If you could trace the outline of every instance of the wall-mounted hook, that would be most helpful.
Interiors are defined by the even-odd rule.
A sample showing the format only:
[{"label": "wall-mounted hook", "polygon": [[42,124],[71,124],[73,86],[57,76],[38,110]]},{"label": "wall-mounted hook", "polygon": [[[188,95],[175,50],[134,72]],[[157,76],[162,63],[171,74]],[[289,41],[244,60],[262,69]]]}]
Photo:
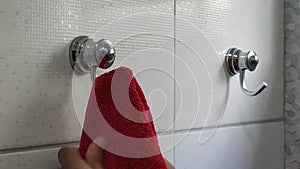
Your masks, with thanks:
[{"label": "wall-mounted hook", "polygon": [[69,57],[70,63],[76,74],[80,75],[84,75],[85,74],[90,73],[92,81],[94,81],[96,74],[96,69],[99,67],[103,69],[109,68],[114,62],[116,55],[115,49],[114,49],[112,44],[109,40],[103,39],[99,40],[98,42],[94,42],[94,40],[85,36],[78,36],[72,41],[70,46],[69,49]]},{"label": "wall-mounted hook", "polygon": [[255,90],[249,90],[246,85],[245,80],[245,72],[248,68],[249,71],[254,71],[256,68],[259,61],[257,56],[255,52],[251,50],[247,52],[242,52],[242,50],[235,48],[230,48],[227,52],[225,56],[225,60],[227,69],[229,74],[232,76],[238,73],[240,73],[240,85],[242,90],[246,95],[251,96],[255,96],[262,92],[267,86],[268,86],[266,82],[262,82]]}]

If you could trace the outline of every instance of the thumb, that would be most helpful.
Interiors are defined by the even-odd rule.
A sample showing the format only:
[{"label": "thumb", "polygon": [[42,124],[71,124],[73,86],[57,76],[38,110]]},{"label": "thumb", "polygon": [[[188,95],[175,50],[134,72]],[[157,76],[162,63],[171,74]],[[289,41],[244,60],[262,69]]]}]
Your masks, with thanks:
[{"label": "thumb", "polygon": [[89,145],[89,146],[86,153],[86,162],[94,169],[104,169],[104,162],[103,155],[104,157],[103,153],[104,153],[103,149],[93,142]]}]

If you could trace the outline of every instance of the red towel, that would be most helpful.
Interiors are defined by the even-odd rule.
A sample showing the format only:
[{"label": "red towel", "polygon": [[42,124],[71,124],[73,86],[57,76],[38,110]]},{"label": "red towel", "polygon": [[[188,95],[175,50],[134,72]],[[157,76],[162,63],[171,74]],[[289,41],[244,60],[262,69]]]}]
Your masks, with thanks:
[{"label": "red towel", "polygon": [[104,151],[104,169],[167,169],[165,162],[161,154],[151,114],[143,93],[131,70],[124,67],[120,67],[96,78],[90,97],[86,113],[83,132],[81,137],[79,151],[80,155],[84,158],[88,147],[92,141],[97,142],[96,140],[99,139],[103,141],[105,146]]}]

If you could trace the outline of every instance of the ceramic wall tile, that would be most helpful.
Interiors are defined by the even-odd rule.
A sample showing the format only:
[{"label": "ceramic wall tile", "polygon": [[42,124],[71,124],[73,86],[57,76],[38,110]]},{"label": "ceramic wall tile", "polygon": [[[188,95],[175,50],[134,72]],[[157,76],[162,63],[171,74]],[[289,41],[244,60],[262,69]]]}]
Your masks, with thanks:
[{"label": "ceramic wall tile", "polygon": [[[113,68],[123,65],[132,68],[146,95],[154,115],[157,130],[161,132],[172,128],[174,100],[173,87],[174,62],[173,51],[173,40],[174,26],[173,8],[174,4],[172,0],[162,1],[117,1],[111,0],[107,1],[87,0],[82,1],[72,0],[61,1],[57,0],[51,1],[41,1],[37,0],[21,1],[0,1],[0,18],[1,22],[0,29],[0,94],[0,131],[1,135],[0,144],[0,149],[7,149],[37,145],[52,144],[79,140],[81,127],[74,109],[72,87],[76,86],[72,80],[72,70],[69,64],[67,53],[69,42],[78,35],[87,35],[97,40],[103,38],[110,39],[115,45],[117,53],[117,58]],[[79,88],[82,93],[90,94],[89,88]],[[85,98],[76,98],[83,102],[87,102]],[[89,76],[84,80],[89,81]]]},{"label": "ceramic wall tile", "polygon": [[174,165],[174,135],[172,134],[168,134],[166,135],[159,135],[158,138],[159,143],[161,151],[165,159],[167,159],[170,163]]},{"label": "ceramic wall tile", "polygon": [[242,126],[227,127],[218,129],[212,137],[207,142],[200,144],[199,139],[200,132],[198,131],[187,133],[176,134],[175,139],[175,167],[181,169],[185,168],[188,169],[197,169],[201,168],[210,169],[222,169],[226,168],[231,169],[280,169],[284,168],[284,149],[283,122],[278,122],[274,123],[270,123]]},{"label": "ceramic wall tile", "polygon": [[[56,147],[52,148],[44,148],[37,150],[35,150],[31,148],[31,150],[24,150],[13,152],[4,153],[0,154],[0,168],[3,169],[59,169],[60,165],[57,157],[59,149],[61,149],[59,147]],[[161,135],[163,136],[158,136],[160,147],[163,154],[163,157],[169,161],[170,163],[174,164],[174,151],[172,146],[173,144],[173,135]],[[67,145],[63,145],[63,147],[68,147],[74,146],[72,147],[77,147],[78,145],[74,143],[74,144]]]},{"label": "ceramic wall tile", "polygon": [[60,167],[57,155],[59,149],[57,148],[50,148],[52,149],[38,150],[28,151],[11,153],[5,154],[0,155],[0,168],[7,169],[9,168],[14,169],[59,169]]},{"label": "ceramic wall tile", "polygon": [[[190,169],[202,167],[206,168],[255,169],[283,168],[283,125],[282,121],[283,99],[283,0],[255,0],[251,1],[243,0],[238,1],[228,0],[205,0],[201,1],[169,0],[127,0],[123,1],[111,0],[83,0],[47,1],[33,0],[23,1],[0,1],[0,94],[0,131],[1,135],[0,144],[0,168],[59,168],[57,157],[58,148],[48,148],[42,146],[78,141],[81,133],[81,123],[84,116],[84,106],[78,105],[74,107],[74,101],[85,103],[89,95],[90,79],[89,75],[75,78],[70,67],[67,54],[69,42],[78,35],[87,35],[96,40],[104,38],[112,41],[116,48],[117,56],[115,63],[110,69],[97,71],[98,75],[120,66],[127,66],[132,69],[145,94],[152,111],[156,128],[159,134],[159,141],[164,157],[179,168],[186,168]],[[285,106],[287,119],[286,130],[286,164],[287,168],[296,168],[300,166],[298,159],[297,128],[297,82],[298,78],[297,71],[298,34],[297,29],[297,2],[290,0],[286,0],[285,30],[286,38],[286,77],[285,82],[286,102]],[[223,67],[224,51],[233,46],[239,47],[245,50],[255,49],[260,59],[260,64],[255,72],[245,74],[249,88],[255,88],[261,81],[265,81],[270,85],[261,95],[254,97],[245,96],[241,91],[238,82],[238,77],[229,77]],[[199,141],[200,134],[199,127],[212,126],[212,130],[207,130],[209,135]],[[270,123],[250,125],[244,124],[261,122],[278,121]],[[226,125],[227,127],[214,130],[215,125]],[[29,146],[30,151],[26,151]]]},{"label": "ceramic wall tile", "polygon": [[[175,126],[176,130],[213,126],[224,124],[244,123],[277,119],[282,119],[283,101],[283,0],[276,1],[272,0],[261,1],[257,0],[251,1],[243,0],[239,1],[227,0],[221,1],[217,0],[211,1],[207,0],[201,1],[192,0],[188,1],[178,0],[176,3],[176,31],[175,52],[176,56],[175,65],[175,75],[177,83],[175,96]],[[255,97],[246,96],[240,89],[238,76],[230,77],[223,66],[225,57],[224,54],[229,48],[234,46],[243,49],[244,51],[255,50],[259,58],[259,64],[257,68],[254,72],[246,72],[246,83],[250,89],[255,89],[263,80],[269,84],[268,88],[259,95]]]}]

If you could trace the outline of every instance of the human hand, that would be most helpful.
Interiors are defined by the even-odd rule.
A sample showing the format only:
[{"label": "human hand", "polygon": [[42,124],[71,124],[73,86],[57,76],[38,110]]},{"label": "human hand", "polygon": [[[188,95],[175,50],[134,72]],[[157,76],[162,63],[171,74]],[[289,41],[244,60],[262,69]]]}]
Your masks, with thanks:
[{"label": "human hand", "polygon": [[103,149],[94,143],[91,143],[87,150],[86,155],[86,160],[82,159],[78,151],[78,148],[75,147],[63,148],[59,151],[58,156],[60,162],[62,167],[62,169],[104,169],[103,158]]},{"label": "human hand", "polygon": [[[103,149],[96,144],[95,143],[91,143],[87,150],[86,155],[86,160],[82,159],[80,155],[79,156],[78,148],[74,147],[67,148],[63,148],[59,151],[58,156],[60,162],[62,167],[62,169],[104,169],[103,154]],[[167,169],[176,169],[166,160],[165,159],[166,166],[167,164]]]}]

